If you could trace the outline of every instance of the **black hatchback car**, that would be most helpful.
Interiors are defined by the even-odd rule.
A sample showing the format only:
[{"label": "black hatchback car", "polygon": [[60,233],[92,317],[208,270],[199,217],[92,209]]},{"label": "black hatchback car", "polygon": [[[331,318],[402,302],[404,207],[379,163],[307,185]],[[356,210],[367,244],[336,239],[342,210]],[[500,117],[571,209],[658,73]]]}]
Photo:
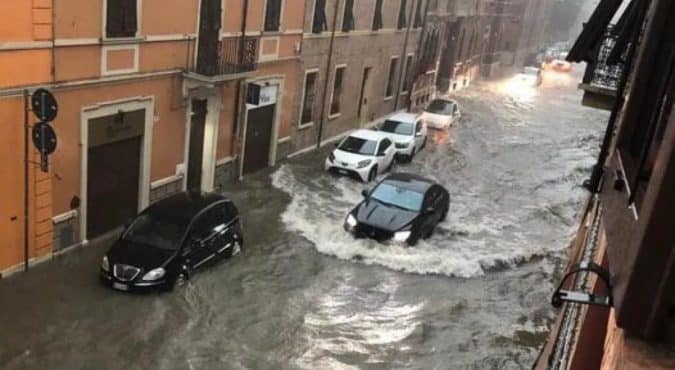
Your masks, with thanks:
[{"label": "black hatchback car", "polygon": [[195,271],[205,266],[210,262],[239,253],[243,245],[242,228],[237,208],[229,199],[217,194],[193,192],[185,192],[171,196],[152,205],[138,215],[125,229],[118,240],[104,256],[101,263],[100,274],[103,282],[115,289],[126,291],[158,288],[169,289],[185,283]]},{"label": "black hatchback car", "polygon": [[415,245],[420,239],[430,237],[438,223],[446,219],[449,210],[450,198],[448,191],[440,185],[431,180],[416,175],[403,173],[395,173],[388,176],[383,180],[371,191],[364,190],[363,194],[365,199],[348,214],[344,224],[345,229],[357,237],[367,237],[382,242],[388,242],[399,244]]}]

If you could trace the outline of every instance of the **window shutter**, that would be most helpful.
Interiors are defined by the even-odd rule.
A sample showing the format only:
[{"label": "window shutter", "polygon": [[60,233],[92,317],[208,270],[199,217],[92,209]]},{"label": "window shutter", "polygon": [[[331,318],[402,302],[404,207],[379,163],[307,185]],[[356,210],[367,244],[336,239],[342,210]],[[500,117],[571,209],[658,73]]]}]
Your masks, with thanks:
[{"label": "window shutter", "polygon": [[375,8],[375,12],[373,21],[372,30],[378,30],[382,28],[383,27],[382,10],[383,0],[377,0],[376,3]]},{"label": "window shutter", "polygon": [[407,16],[406,12],[407,8],[407,0],[401,0],[401,1],[398,20],[398,29],[402,29],[406,27],[407,27]]},{"label": "window shutter", "polygon": [[345,8],[343,24],[342,30],[343,32],[347,32],[353,30],[354,30],[355,26],[354,17],[353,6],[354,8],[354,0],[346,0],[345,4]]},{"label": "window shutter", "polygon": [[137,30],[137,0],[120,0],[123,14],[123,29],[124,37],[135,37]]},{"label": "window shutter", "polygon": [[119,37],[122,35],[123,25],[122,27],[123,22],[122,7],[119,0],[108,0],[106,10],[106,37]]},{"label": "window shutter", "polygon": [[265,31],[279,31],[280,25],[281,0],[268,0],[267,3],[265,22]]},{"label": "window shutter", "polygon": [[320,33],[326,30],[326,17],[325,10],[326,0],[316,0],[313,25],[312,32],[315,33]]},{"label": "window shutter", "polygon": [[424,0],[418,0],[415,15],[414,27],[417,28],[422,27],[423,20],[422,17],[422,1]]}]

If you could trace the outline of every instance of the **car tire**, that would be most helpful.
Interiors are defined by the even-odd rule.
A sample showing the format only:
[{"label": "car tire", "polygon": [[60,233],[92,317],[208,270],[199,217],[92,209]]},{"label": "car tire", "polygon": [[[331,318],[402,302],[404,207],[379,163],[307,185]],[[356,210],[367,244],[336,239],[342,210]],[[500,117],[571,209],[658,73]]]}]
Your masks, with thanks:
[{"label": "car tire", "polygon": [[373,166],[369,173],[367,182],[371,182],[376,179],[378,173],[377,168],[377,166]]}]

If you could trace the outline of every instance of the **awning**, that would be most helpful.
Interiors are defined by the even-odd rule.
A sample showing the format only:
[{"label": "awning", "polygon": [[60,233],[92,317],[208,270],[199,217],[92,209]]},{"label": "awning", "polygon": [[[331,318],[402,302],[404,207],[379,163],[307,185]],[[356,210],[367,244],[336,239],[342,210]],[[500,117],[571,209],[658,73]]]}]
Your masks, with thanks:
[{"label": "awning", "polygon": [[584,27],[580,35],[571,49],[568,54],[567,59],[569,62],[592,61],[595,56],[593,52],[606,33],[608,25],[621,5],[622,0],[601,0],[597,7]]}]

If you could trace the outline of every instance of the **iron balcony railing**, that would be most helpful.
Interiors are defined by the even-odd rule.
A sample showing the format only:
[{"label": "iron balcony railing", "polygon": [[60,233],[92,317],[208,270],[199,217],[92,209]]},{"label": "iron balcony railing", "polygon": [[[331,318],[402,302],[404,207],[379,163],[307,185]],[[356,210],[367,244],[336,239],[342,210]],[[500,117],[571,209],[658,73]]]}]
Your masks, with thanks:
[{"label": "iron balcony railing", "polygon": [[[188,68],[189,72],[209,77],[214,77],[245,73],[253,71],[257,69],[257,59],[259,43],[259,38],[255,37],[233,37],[221,40],[211,47],[206,44],[200,44],[196,50],[197,54],[196,63],[194,63]],[[191,53],[195,52],[194,46]],[[192,62],[196,58],[190,58]]]},{"label": "iron balcony railing", "polygon": [[614,65],[608,65],[607,62],[616,42],[616,36],[612,31],[611,25],[607,31],[603,39],[599,45],[595,62],[588,63],[585,74],[583,78],[583,84],[610,90],[617,90],[624,70],[624,65],[620,62]]}]

